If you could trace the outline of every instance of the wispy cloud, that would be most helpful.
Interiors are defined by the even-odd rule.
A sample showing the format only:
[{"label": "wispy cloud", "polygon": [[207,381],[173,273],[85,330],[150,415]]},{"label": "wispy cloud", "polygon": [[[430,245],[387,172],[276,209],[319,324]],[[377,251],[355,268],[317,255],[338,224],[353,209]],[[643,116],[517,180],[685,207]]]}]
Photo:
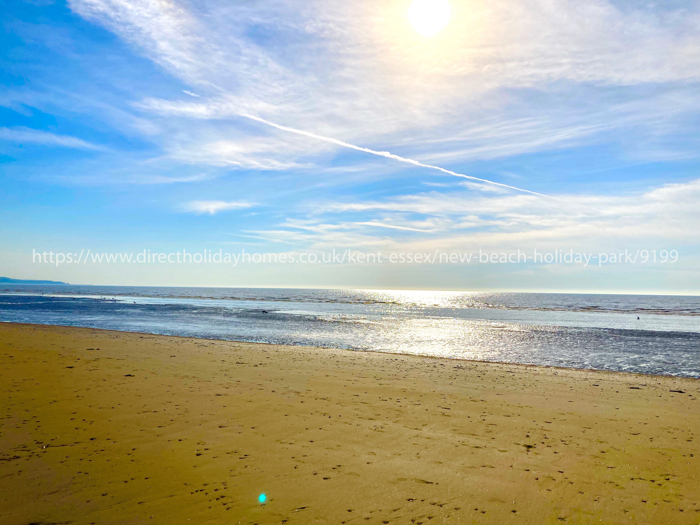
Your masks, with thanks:
[{"label": "wispy cloud", "polygon": [[426,164],[413,159],[396,155],[386,151],[378,151],[363,147],[358,146],[333,138],[319,135],[305,131],[277,124],[253,115],[240,115],[278,129],[336,145],[346,148],[387,158],[420,167],[438,171],[456,177],[474,180],[486,184],[548,198],[549,196],[529,190],[455,172],[438,166]]},{"label": "wispy cloud", "polygon": [[[507,0],[484,3],[454,1],[453,20],[438,38],[426,43],[407,25],[403,2],[323,2],[315,0],[305,3],[261,1],[254,4],[208,3],[205,12],[194,4],[164,3],[153,0],[71,0],[69,4],[78,14],[106,26],[194,88],[201,97],[196,102],[145,100],[141,107],[174,117],[235,121],[241,114],[252,115],[282,131],[303,130],[308,138],[333,138],[335,147],[362,143],[375,154],[383,154],[390,144],[405,145],[393,155],[428,165],[471,159],[495,158],[612,139],[605,133],[627,129],[641,140],[654,142],[661,135],[654,109],[662,100],[639,87],[651,83],[668,86],[667,103],[700,81],[700,17],[696,6],[624,8],[608,0],[595,0],[584,5],[569,0],[545,6],[538,0],[528,0],[515,6]],[[229,155],[244,168],[268,169],[268,158],[290,165],[302,157],[326,151],[308,140],[304,149],[281,161],[273,152],[257,148],[243,162]],[[700,102],[692,95],[681,112],[667,111],[661,136],[682,128],[683,115],[700,112]],[[196,140],[198,129],[191,129],[190,139],[216,160],[217,151]],[[630,98],[638,103],[632,120],[625,112]],[[271,133],[267,139],[281,146],[288,142],[285,137]],[[627,100],[616,98],[619,88],[628,92]],[[683,145],[685,151],[697,150],[696,143]],[[212,143],[226,140],[224,131]],[[206,163],[206,152],[197,161]],[[487,114],[491,123],[482,125]],[[635,146],[622,143],[632,152]],[[252,35],[267,35],[261,40]]]},{"label": "wispy cloud", "polygon": [[[352,246],[356,248],[416,251],[426,249],[456,250],[501,249],[561,248],[622,250],[636,246],[642,249],[679,249],[697,241],[695,225],[700,222],[700,209],[695,205],[700,198],[700,179],[680,183],[667,184],[641,193],[622,196],[572,195],[567,197],[567,203],[555,202],[543,207],[541,200],[529,195],[509,195],[493,196],[461,191],[434,192],[359,203],[329,203],[311,210],[320,218],[313,220],[287,220],[274,230],[276,236],[285,237],[285,234],[312,248],[327,249],[331,247]],[[378,237],[367,231],[359,233],[366,226],[377,226],[431,234],[419,236]],[[347,220],[350,212],[366,220]]]},{"label": "wispy cloud", "polygon": [[140,176],[133,176],[128,178],[128,182],[139,184],[168,184],[191,183],[212,179],[214,177],[209,174],[203,174],[199,174],[180,176],[170,176],[151,174]]},{"label": "wispy cloud", "polygon": [[14,142],[40,144],[51,146],[69,148],[93,150],[99,150],[103,149],[102,147],[75,137],[56,134],[49,132],[20,127],[12,128],[1,127],[0,130],[0,140],[12,141]]},{"label": "wispy cloud", "polygon": [[213,215],[217,213],[225,211],[245,209],[253,207],[255,204],[244,201],[191,201],[182,205],[182,210],[186,212],[190,212],[198,214],[208,214]]},{"label": "wispy cloud", "polygon": [[355,223],[358,225],[369,226],[381,228],[385,228],[398,230],[418,232],[425,233],[429,233],[433,230],[428,230],[397,225],[392,224],[383,222],[373,221],[368,221],[366,222],[361,222]]},{"label": "wispy cloud", "polygon": [[[274,243],[280,243],[293,245],[295,243],[284,240],[272,237],[265,237],[257,235],[237,234],[228,234],[230,235],[238,237],[261,240]],[[276,232],[268,232],[273,234]]]},{"label": "wispy cloud", "polygon": [[257,137],[247,137],[243,136],[236,140],[212,140],[204,143],[184,137],[175,139],[169,149],[168,159],[195,165],[205,165],[254,170],[279,171],[284,170],[307,168],[308,164],[297,162],[294,155],[296,149],[276,142]]}]

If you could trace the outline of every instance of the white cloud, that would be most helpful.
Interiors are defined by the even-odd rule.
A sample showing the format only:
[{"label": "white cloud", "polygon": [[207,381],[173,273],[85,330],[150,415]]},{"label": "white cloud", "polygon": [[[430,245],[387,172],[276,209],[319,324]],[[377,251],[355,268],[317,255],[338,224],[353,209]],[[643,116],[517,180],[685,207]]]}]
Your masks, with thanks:
[{"label": "white cloud", "polygon": [[[148,99],[140,107],[173,117],[235,120],[237,115],[248,114],[295,129],[355,144],[388,148],[401,143],[412,149],[395,153],[427,163],[505,156],[593,142],[603,134],[626,129],[650,139],[676,131],[685,115],[700,111],[692,83],[700,82],[700,16],[693,2],[683,8],[623,7],[606,0],[548,2],[543,0],[475,2],[453,0],[453,20],[437,37],[428,41],[416,35],[406,20],[406,3],[400,0],[347,2],[335,1],[283,2],[264,0],[253,3],[208,2],[206,6],[154,0],[71,0],[69,4],[78,14],[106,26],[194,88],[201,96],[196,103]],[[329,146],[306,140],[304,152],[293,151],[285,160],[258,148],[232,162],[249,168],[272,169],[298,162],[294,155],[319,154]],[[202,150],[196,162],[221,161],[215,147],[197,139],[201,126],[180,128],[184,139]],[[647,94],[633,93],[634,87],[651,83],[668,86],[668,93]],[[264,130],[270,140],[282,145],[294,141],[278,131]],[[615,98],[615,86],[625,87],[631,96]],[[225,130],[209,140],[214,145],[227,139]],[[673,108],[676,93],[687,93],[680,107]],[[681,153],[657,148],[660,154],[672,158]],[[696,143],[685,145],[685,153],[697,151]],[[546,101],[538,100],[538,89],[547,91]]]},{"label": "white cloud", "polygon": [[[639,193],[622,196],[605,196],[591,195],[569,196],[562,202],[546,200],[526,195],[486,195],[467,192],[431,193],[398,197],[385,200],[350,203],[329,203],[311,208],[312,213],[324,219],[300,221],[288,220],[281,227],[307,230],[299,240],[313,247],[342,247],[344,242],[373,249],[380,245],[383,249],[414,251],[426,249],[467,250],[480,248],[501,249],[564,247],[613,250],[632,246],[652,248],[676,249],[697,244],[697,226],[700,222],[700,179],[687,182],[668,184]],[[421,230],[432,235],[396,239],[355,233],[364,226],[378,224]],[[298,235],[291,230],[277,230],[277,235]],[[348,213],[356,214],[364,219],[352,221],[347,219]],[[338,235],[339,230],[353,232],[344,237]],[[335,214],[340,214],[341,220],[334,222]]]},{"label": "white cloud", "polygon": [[393,224],[385,222],[373,221],[367,221],[365,222],[361,222],[355,223],[358,225],[369,226],[381,228],[385,228],[399,230],[425,233],[429,233],[433,230],[428,230]]},{"label": "white cloud", "polygon": [[113,169],[105,168],[93,171],[88,175],[81,174],[76,176],[70,169],[63,169],[68,174],[60,173],[52,173],[51,179],[61,181],[72,185],[87,186],[128,185],[163,185],[197,183],[202,181],[214,179],[217,176],[213,174],[202,173],[178,176],[176,175],[164,175],[140,171],[136,171],[132,166],[128,169]]},{"label": "white cloud", "polygon": [[244,201],[201,201],[197,200],[186,203],[182,206],[183,211],[199,214],[208,214],[213,215],[222,211],[239,210],[253,207],[255,204]]},{"label": "white cloud", "polygon": [[102,147],[72,136],[60,135],[49,132],[20,127],[12,128],[1,127],[0,130],[0,140],[4,140],[22,143],[32,143],[44,145],[80,149],[96,150],[103,149]]},{"label": "white cloud", "polygon": [[143,176],[135,177],[133,176],[128,179],[128,182],[147,185],[148,184],[174,184],[198,182],[211,179],[214,177],[208,174],[198,174],[182,176],[175,176],[153,175],[148,174]]},{"label": "white cloud", "polygon": [[[233,236],[261,240],[276,243],[291,244],[293,245],[294,243],[285,240],[267,237],[263,237],[258,235],[236,234],[228,234]],[[274,232],[263,232],[266,233],[276,233]]]},{"label": "white cloud", "polygon": [[193,142],[184,136],[173,139],[168,158],[189,164],[201,165],[201,164],[224,167],[228,166],[244,169],[277,171],[309,167],[293,160],[299,156],[293,154],[299,150],[273,140],[257,137],[242,137],[237,140],[213,140],[206,142]]}]

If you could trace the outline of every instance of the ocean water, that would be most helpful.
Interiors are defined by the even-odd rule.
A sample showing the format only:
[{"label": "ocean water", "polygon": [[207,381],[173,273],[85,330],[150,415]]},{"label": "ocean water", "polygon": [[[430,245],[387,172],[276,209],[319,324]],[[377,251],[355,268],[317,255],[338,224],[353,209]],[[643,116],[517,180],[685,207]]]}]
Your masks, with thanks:
[{"label": "ocean water", "polygon": [[204,338],[340,348],[425,355],[454,358],[694,377],[700,377],[700,297],[609,295],[398,291],[357,290],[127,287],[16,285],[0,285],[0,321],[89,327]]}]

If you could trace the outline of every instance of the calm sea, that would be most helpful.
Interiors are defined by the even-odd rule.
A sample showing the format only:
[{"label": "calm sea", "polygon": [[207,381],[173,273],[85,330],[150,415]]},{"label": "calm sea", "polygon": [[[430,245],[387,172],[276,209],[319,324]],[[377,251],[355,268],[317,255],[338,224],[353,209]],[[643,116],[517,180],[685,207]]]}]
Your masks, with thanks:
[{"label": "calm sea", "polygon": [[329,347],[505,362],[700,377],[700,297],[609,295],[342,290],[129,287],[0,285],[0,321],[88,327],[215,339]]}]

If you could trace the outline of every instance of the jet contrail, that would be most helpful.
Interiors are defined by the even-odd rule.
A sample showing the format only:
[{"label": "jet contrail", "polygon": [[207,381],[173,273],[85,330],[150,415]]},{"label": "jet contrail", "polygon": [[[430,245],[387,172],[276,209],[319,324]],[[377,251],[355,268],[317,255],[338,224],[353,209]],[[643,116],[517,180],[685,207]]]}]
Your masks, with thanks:
[{"label": "jet contrail", "polygon": [[378,151],[358,146],[332,138],[281,125],[275,123],[253,115],[245,114],[239,115],[281,130],[312,138],[351,149],[396,160],[402,162],[429,169],[440,171],[453,176],[472,180],[538,196],[553,199],[557,198],[525,189],[496,182],[480,178],[459,173],[437,166],[425,164],[415,160],[403,157],[384,151]]}]

